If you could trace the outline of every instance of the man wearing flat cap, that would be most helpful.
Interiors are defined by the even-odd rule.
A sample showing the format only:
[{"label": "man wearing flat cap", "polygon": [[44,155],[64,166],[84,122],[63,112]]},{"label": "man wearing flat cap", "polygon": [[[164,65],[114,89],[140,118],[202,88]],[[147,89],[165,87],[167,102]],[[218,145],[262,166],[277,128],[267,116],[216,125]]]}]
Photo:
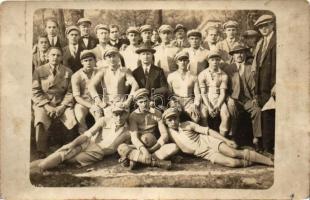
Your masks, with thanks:
[{"label": "man wearing flat cap", "polygon": [[246,61],[246,53],[249,49],[245,46],[241,44],[234,46],[230,53],[233,57],[233,64],[223,66],[222,70],[227,74],[229,78],[229,82],[227,104],[231,117],[231,130],[234,141],[238,138],[238,130],[240,130],[238,126],[240,111],[244,111],[250,114],[251,119],[252,123],[253,139],[253,143],[258,151],[259,147],[259,142],[262,136],[261,123],[261,109],[257,102],[255,91],[255,83],[253,74],[251,71],[251,66]]},{"label": "man wearing flat cap", "polygon": [[181,24],[177,24],[174,30],[175,40],[174,39],[171,43],[173,47],[174,46],[181,49],[186,48],[188,48],[190,46],[186,36],[187,28]]},{"label": "man wearing flat cap", "polygon": [[[136,81],[128,69],[121,66],[120,63],[120,57],[119,50],[114,47],[107,48],[107,49],[103,55],[103,57],[107,64],[107,67],[101,69],[92,79],[89,85],[89,91],[92,98],[95,102],[95,105],[100,107],[100,108],[104,109],[104,116],[110,116],[111,112],[111,108],[110,105],[114,103],[112,102],[119,101],[123,102],[126,107],[130,107],[131,103],[133,99],[133,94],[139,87]],[[103,88],[103,96],[101,97],[97,90],[98,85]]]},{"label": "man wearing flat cap", "polygon": [[208,59],[209,67],[201,72],[198,76],[199,85],[203,102],[207,108],[208,112],[206,113],[208,118],[209,115],[213,118],[219,115],[221,119],[221,123],[219,129],[221,135],[226,136],[229,130],[230,115],[225,101],[228,85],[228,78],[227,74],[220,69],[221,55],[219,51],[210,51],[208,54]]},{"label": "man wearing flat cap", "polygon": [[104,117],[98,119],[94,125],[88,130],[71,142],[63,146],[53,153],[44,159],[33,161],[30,168],[30,173],[41,173],[47,170],[55,167],[64,162],[67,163],[76,163],[82,166],[87,166],[103,160],[105,156],[111,155],[116,153],[119,145],[125,143],[130,143],[130,135],[127,122],[128,117],[129,113],[129,109],[124,107],[121,102],[115,102],[112,107],[112,115],[110,118]]},{"label": "man wearing flat cap", "polygon": [[108,44],[109,40],[109,33],[110,35],[109,27],[106,25],[102,24],[98,24],[95,28],[95,33],[97,37],[99,43],[98,43],[96,47],[92,49],[92,50],[96,56],[96,60],[97,62],[103,59],[103,55],[107,48],[112,47]]},{"label": "man wearing flat cap", "polygon": [[174,61],[174,57],[178,51],[178,48],[175,47],[171,45],[172,35],[173,30],[171,26],[169,25],[163,25],[158,28],[160,39],[161,37],[161,44],[153,48],[157,51],[154,55],[155,59],[155,65],[163,69],[164,72],[166,77],[170,73],[176,70],[177,68],[176,64]]},{"label": "man wearing flat cap", "polygon": [[[254,58],[252,66],[252,70],[255,74],[255,91],[258,97],[258,104],[262,109],[268,100],[275,99],[276,94],[275,89],[276,91],[276,37],[274,29],[275,28],[274,21],[274,17],[271,15],[261,15],[257,20],[254,25],[256,26],[263,37],[258,41],[254,53]],[[267,110],[262,113],[263,135],[263,147],[266,152],[272,153],[274,146],[274,138],[275,114],[275,110],[273,109],[271,110]]]},{"label": "man wearing flat cap", "polygon": [[[136,50],[136,52],[139,56],[139,60],[141,61],[141,65],[136,68],[132,73],[139,86],[139,88],[145,88],[153,93],[152,95],[160,95],[164,100],[168,90],[168,86],[166,78],[163,69],[154,65],[153,62],[153,56],[155,52],[155,51],[148,43],[144,43],[140,48]],[[155,102],[155,104],[162,103],[166,104],[166,102]]]},{"label": "man wearing flat cap", "polygon": [[[73,96],[76,102],[74,109],[75,115],[79,125],[78,130],[80,134],[86,131],[88,128],[86,124],[86,117],[90,112],[96,121],[98,119],[103,115],[101,108],[96,106],[93,101],[89,92],[88,86],[92,78],[97,74],[99,70],[96,66],[96,61],[95,54],[90,50],[83,50],[80,55],[80,59],[83,67],[73,74],[71,79],[72,89]],[[97,91],[101,91],[98,93],[102,93],[101,88],[97,86]]]},{"label": "man wearing flat cap", "polygon": [[81,36],[79,40],[79,45],[80,45],[82,50],[88,49],[89,50],[95,48],[98,43],[98,39],[97,39],[90,35],[90,31],[92,23],[91,23],[90,19],[86,18],[80,18],[77,23],[78,28],[79,27],[81,34]]},{"label": "man wearing flat cap", "polygon": [[142,26],[141,26],[139,30],[141,35],[142,41],[142,43],[147,43],[151,44],[152,47],[154,44],[151,40],[153,32],[153,29],[151,25],[144,25]]},{"label": "man wearing flat cap", "polygon": [[194,29],[189,31],[188,31],[187,35],[189,43],[190,43],[190,47],[185,49],[189,54],[189,70],[193,76],[198,76],[200,72],[207,68],[208,64],[207,61],[207,57],[208,51],[201,46],[202,40],[202,35],[200,31]]},{"label": "man wearing flat cap", "polygon": [[[168,143],[169,137],[166,129],[162,121],[162,116],[161,112],[154,108],[153,109],[150,105],[149,93],[151,92],[144,88],[137,90],[134,94],[134,98],[136,105],[137,103],[138,108],[131,113],[129,117],[129,126],[131,137],[132,145],[123,144],[118,147],[118,152],[122,160],[126,160],[127,159],[133,162],[137,162],[157,167],[162,167],[168,170],[171,166],[171,161],[163,161],[174,155],[178,152],[177,146],[173,143]],[[159,131],[159,138],[156,130],[158,129]],[[133,166],[129,166],[132,168]]]},{"label": "man wearing flat cap", "polygon": [[230,63],[232,63],[232,58],[229,53],[232,49],[239,41],[238,36],[238,32],[239,26],[238,22],[231,20],[230,20],[223,24],[224,32],[226,34],[226,38],[223,40],[217,43],[217,47],[219,51],[220,51],[222,55],[221,56],[223,61],[229,64]]},{"label": "man wearing flat cap", "polygon": [[126,35],[128,39],[130,44],[125,48],[125,50],[120,51],[120,52],[124,59],[125,66],[132,71],[134,71],[138,66],[139,56],[136,52],[136,50],[140,47],[139,42],[140,37],[138,28],[136,27],[129,27],[126,32]]},{"label": "man wearing flat cap", "polygon": [[257,43],[260,37],[260,34],[255,30],[246,30],[242,35],[244,43],[250,49],[247,52],[246,62],[252,64],[254,57],[254,51]]},{"label": "man wearing flat cap", "polygon": [[33,71],[32,92],[32,97],[34,113],[34,125],[36,133],[36,145],[39,157],[43,157],[48,151],[48,130],[51,124],[58,119],[70,130],[76,125],[76,122],[73,110],[73,99],[71,85],[71,80],[72,70],[61,64],[62,56],[62,50],[56,47],[51,47],[48,52],[48,63],[38,67]]},{"label": "man wearing flat cap", "polygon": [[63,48],[63,64],[68,67],[73,71],[73,73],[80,69],[82,66],[80,60],[80,53],[82,50],[82,49],[78,42],[80,37],[80,31],[78,27],[76,26],[68,26],[66,30],[66,35],[68,40],[68,44],[67,46]]},{"label": "man wearing flat cap", "polygon": [[167,78],[170,92],[173,96],[170,99],[169,106],[178,108],[187,114],[193,121],[197,123],[201,121],[201,124],[207,125],[205,114],[207,111],[205,106],[200,104],[201,100],[200,91],[199,89],[197,76],[192,75],[188,70],[189,56],[188,52],[184,51],[184,50],[176,54],[175,59],[178,66],[178,70],[169,74]]}]

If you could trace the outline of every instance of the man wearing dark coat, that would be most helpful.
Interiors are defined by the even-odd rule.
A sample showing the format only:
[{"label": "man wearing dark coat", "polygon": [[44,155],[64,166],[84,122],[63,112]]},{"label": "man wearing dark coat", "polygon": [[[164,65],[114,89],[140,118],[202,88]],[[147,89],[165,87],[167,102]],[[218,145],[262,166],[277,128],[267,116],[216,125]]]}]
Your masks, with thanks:
[{"label": "man wearing dark coat", "polygon": [[79,39],[78,43],[82,50],[86,50],[85,49],[89,50],[95,48],[98,43],[98,39],[90,35],[90,29],[92,24],[90,20],[86,18],[80,18],[77,23],[77,27],[78,26],[80,30],[81,36]]}]

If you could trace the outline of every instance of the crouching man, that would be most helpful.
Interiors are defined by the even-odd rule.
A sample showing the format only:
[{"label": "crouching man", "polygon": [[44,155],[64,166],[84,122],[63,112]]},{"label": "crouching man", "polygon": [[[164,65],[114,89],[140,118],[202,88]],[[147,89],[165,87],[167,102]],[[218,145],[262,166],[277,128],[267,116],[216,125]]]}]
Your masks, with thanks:
[{"label": "crouching man", "polygon": [[162,117],[163,121],[168,128],[168,132],[171,138],[183,152],[188,154],[192,154],[198,157],[211,161],[211,162],[229,167],[246,167],[252,164],[252,162],[266,165],[273,166],[273,162],[271,159],[253,151],[247,150],[236,150],[236,144],[232,141],[227,139],[215,131],[212,130],[207,127],[203,127],[195,123],[190,121],[182,122],[180,124],[179,117],[179,113],[177,109],[173,108],[169,108],[163,113]]},{"label": "crouching man", "polygon": [[123,106],[122,102],[117,102],[112,105],[112,117],[110,118],[103,117],[96,121],[96,123],[88,130],[78,137],[73,141],[63,146],[55,152],[44,159],[38,160],[31,163],[30,173],[40,172],[57,166],[63,162],[77,163],[83,166],[89,165],[102,160],[106,156],[116,153],[117,148],[120,144],[125,143],[130,141],[130,135],[128,129],[127,121],[129,113],[129,109]]},{"label": "crouching man", "polygon": [[[167,169],[171,168],[171,161],[163,161],[176,154],[179,150],[176,144],[173,143],[167,144],[169,137],[166,128],[163,123],[161,119],[161,112],[153,108],[150,108],[149,91],[143,88],[137,90],[134,94],[134,100],[139,107],[131,113],[129,119],[129,123],[131,138],[133,145],[121,144],[118,148],[118,152],[121,157],[120,161],[125,165],[130,161],[130,170],[134,167],[136,162],[142,163],[150,166],[159,167]],[[156,128],[158,128],[160,135],[158,141],[155,136],[156,134]]]}]

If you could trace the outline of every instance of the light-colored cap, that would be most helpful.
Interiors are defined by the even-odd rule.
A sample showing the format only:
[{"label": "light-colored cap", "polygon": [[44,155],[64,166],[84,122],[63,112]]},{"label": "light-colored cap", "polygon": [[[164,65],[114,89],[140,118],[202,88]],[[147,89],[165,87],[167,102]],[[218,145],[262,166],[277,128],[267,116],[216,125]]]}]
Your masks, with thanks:
[{"label": "light-colored cap", "polygon": [[263,15],[261,16],[260,16],[254,24],[254,26],[258,27],[259,26],[265,24],[270,23],[274,21],[274,19],[272,15]]},{"label": "light-colored cap", "polygon": [[142,27],[141,25],[139,32],[140,30],[140,34],[141,33],[145,31],[153,31],[153,29],[151,25],[143,25]]},{"label": "light-colored cap", "polygon": [[134,100],[138,100],[139,98],[147,96],[146,97],[150,96],[149,95],[149,90],[148,90],[144,88],[139,88],[141,89],[136,90],[133,95],[134,99]]},{"label": "light-colored cap", "polygon": [[75,30],[79,32],[80,34],[80,29],[76,26],[69,26],[68,28],[67,26],[65,33],[66,35],[70,33],[71,31]]},{"label": "light-colored cap", "polygon": [[83,23],[87,23],[91,25],[92,24],[90,20],[91,19],[85,18],[80,18],[77,23],[77,25],[81,25]]},{"label": "light-colored cap", "polygon": [[201,39],[202,35],[201,32],[195,29],[191,29],[193,30],[189,30],[187,33],[187,37],[195,36],[196,37],[200,37]]},{"label": "light-colored cap", "polygon": [[96,58],[95,53],[94,55],[93,51],[89,50],[83,50],[80,54],[80,60],[81,60],[88,57],[92,57]]},{"label": "light-colored cap", "polygon": [[228,28],[238,28],[239,26],[238,22],[231,20],[227,21],[227,22],[223,24],[223,28],[225,29]]},{"label": "light-colored cap", "polygon": [[162,115],[162,119],[164,120],[168,118],[169,117],[174,116],[178,116],[179,115],[179,111],[175,108],[168,108],[167,111],[166,109]]},{"label": "light-colored cap", "polygon": [[104,24],[98,24],[95,28],[95,33],[96,33],[98,29],[103,29],[109,31],[110,31],[108,26]]},{"label": "light-colored cap", "polygon": [[173,32],[173,28],[169,25],[163,24],[165,25],[161,25],[158,30],[159,34],[161,32],[171,32],[172,33]]}]

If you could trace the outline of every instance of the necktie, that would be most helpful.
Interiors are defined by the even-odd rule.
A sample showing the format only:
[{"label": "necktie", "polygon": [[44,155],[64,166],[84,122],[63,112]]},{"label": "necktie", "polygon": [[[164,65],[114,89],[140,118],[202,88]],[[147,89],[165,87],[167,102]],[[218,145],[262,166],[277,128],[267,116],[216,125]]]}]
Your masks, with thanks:
[{"label": "necktie", "polygon": [[55,77],[57,70],[56,72],[56,67],[54,67],[52,71],[52,72]]},{"label": "necktie", "polygon": [[54,37],[51,37],[51,42],[52,44],[50,45],[54,47],[55,45]]},{"label": "necktie", "polygon": [[76,57],[76,54],[77,50],[76,46],[73,46],[73,56]]}]

